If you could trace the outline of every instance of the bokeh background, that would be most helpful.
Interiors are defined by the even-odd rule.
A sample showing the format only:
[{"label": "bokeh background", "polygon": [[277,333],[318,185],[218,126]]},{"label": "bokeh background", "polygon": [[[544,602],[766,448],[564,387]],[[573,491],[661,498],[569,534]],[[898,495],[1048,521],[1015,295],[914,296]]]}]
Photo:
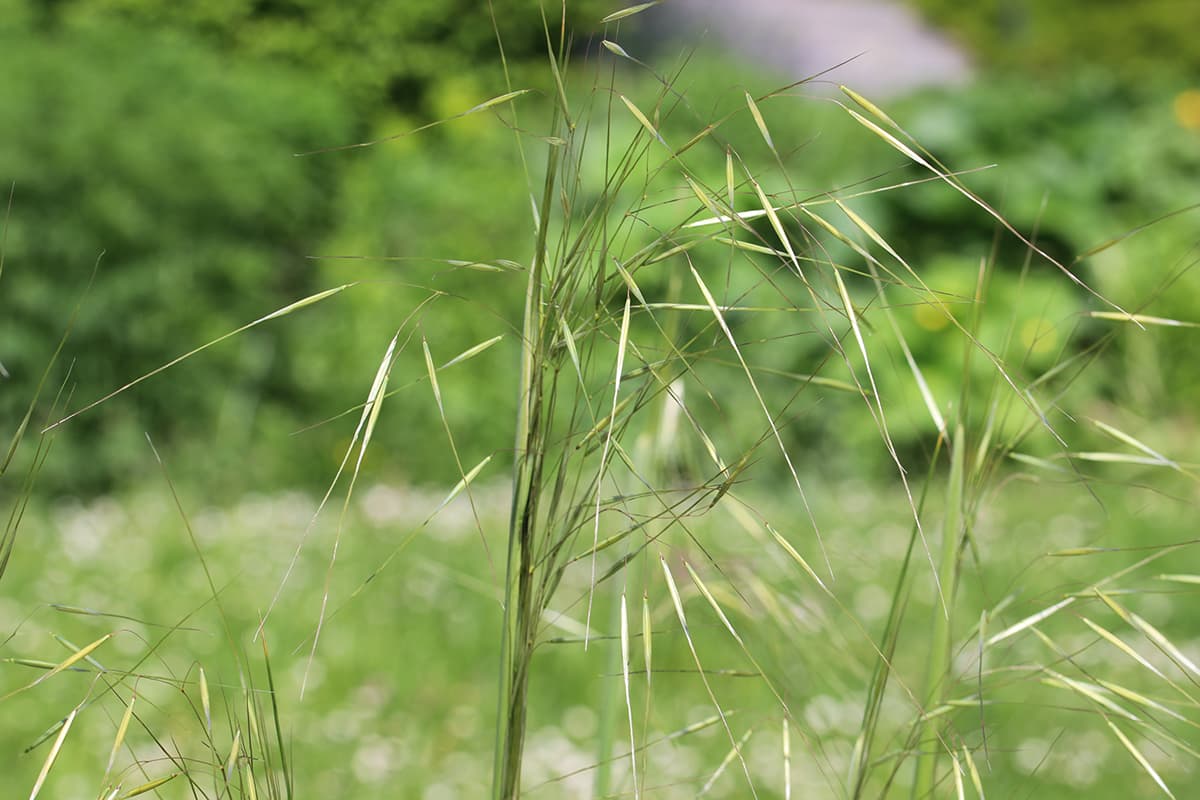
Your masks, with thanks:
[{"label": "bokeh background", "polygon": [[[31,421],[0,488],[22,525],[0,591],[1,656],[55,659],[54,635],[90,642],[111,619],[61,613],[55,603],[127,615],[134,634],[113,659],[132,658],[158,628],[204,611],[207,584],[147,433],[160,452],[240,632],[255,627],[297,546],[300,554],[274,631],[283,686],[296,698],[323,584],[357,622],[331,625],[306,698],[284,712],[303,759],[295,769],[314,797],[482,797],[492,709],[497,540],[480,544],[471,515],[503,529],[523,276],[510,270],[455,270],[448,261],[526,264],[532,247],[528,192],[512,128],[539,120],[553,91],[538,3],[425,0],[172,3],[161,0],[0,0],[0,193],[6,209],[0,280],[0,424],[9,440],[33,402]],[[1094,288],[1142,314],[1200,322],[1198,212],[1177,213],[1200,200],[1200,4],[1162,0],[839,3],[677,0],[622,23],[621,45],[685,90],[695,117],[714,118],[743,99],[846,63],[772,103],[771,125],[793,183],[817,193],[884,174],[899,182],[918,173],[826,100],[845,82],[878,101],[945,164],[972,172],[968,185]],[[956,193],[920,186],[863,197],[860,210],[925,273],[970,293],[981,257],[996,262],[990,296],[1014,315],[1033,370],[1085,350],[1102,332],[1080,316],[1090,299],[1051,270],[1022,275],[1027,250]],[[411,538],[460,475],[427,385],[419,346],[404,354],[363,472],[338,568],[327,572],[333,523],[308,523],[350,440],[371,380],[392,334],[434,289],[440,294],[418,322],[439,363],[497,334],[503,340],[444,377],[445,409],[470,464],[492,455],[478,509],[452,504],[430,532]],[[1153,327],[1113,343],[1075,388],[1083,408],[1120,410],[1122,420],[1183,462],[1197,447],[1200,341],[1188,327]],[[846,548],[897,522],[878,509],[895,499],[890,460],[872,428],[851,424],[852,395],[787,429],[810,471],[854,476],[830,486],[829,515],[858,520]],[[1129,756],[1093,730],[1020,736],[1001,786],[1049,798],[1081,791],[1132,797],[1146,786],[1105,775],[1107,761]],[[599,680],[572,693],[548,680],[538,701],[555,712],[534,728],[531,783],[599,759],[583,746],[606,714]],[[1125,520],[1125,538],[1186,539],[1188,514],[1139,499],[1097,510],[1077,497],[1057,508],[1027,498],[996,513],[995,530],[1022,523],[1015,509],[1036,509],[1069,547],[1113,520]],[[18,698],[0,716],[0,790],[27,791],[46,751],[21,752],[78,701],[83,683],[74,690]],[[196,347],[318,290],[352,281],[352,289],[215,346],[72,420],[38,449],[38,429]],[[961,348],[942,333],[946,320],[912,311],[902,321],[934,392],[951,394],[962,379]],[[614,63],[598,44],[610,0],[571,1],[564,25],[573,31],[572,80],[584,83]],[[96,793],[113,729],[99,722],[70,743],[53,797]],[[498,32],[513,85],[534,88],[522,116],[484,112],[367,148],[314,152],[395,135],[458,114],[507,90]],[[154,667],[192,681],[196,662],[225,660],[215,622]],[[891,431],[902,454],[919,463],[932,446],[917,394]],[[835,737],[853,711],[833,688],[814,697],[811,714]],[[631,95],[656,92],[656,75],[620,64]],[[540,796],[592,796],[591,777],[552,784]],[[659,766],[668,776],[698,769],[681,749]],[[1161,217],[1161,222],[1082,261],[1074,257]],[[1158,605],[1177,621],[1188,615],[1188,595]],[[405,548],[365,595],[356,593],[398,548]],[[865,587],[855,596],[868,619],[877,594]],[[789,369],[804,373],[809,353],[799,344]],[[1,673],[5,687],[25,681],[10,662]],[[167,728],[197,724],[164,712]],[[420,663],[415,675],[395,668],[402,659]],[[1200,787],[1181,766],[1177,786]],[[755,132],[745,115],[729,124]]]}]

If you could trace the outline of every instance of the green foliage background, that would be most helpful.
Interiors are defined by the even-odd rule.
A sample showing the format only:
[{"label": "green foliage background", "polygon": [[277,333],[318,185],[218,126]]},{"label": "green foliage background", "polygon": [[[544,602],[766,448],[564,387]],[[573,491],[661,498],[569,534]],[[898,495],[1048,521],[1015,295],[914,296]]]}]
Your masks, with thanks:
[{"label": "green foliage background", "polygon": [[[272,303],[307,291],[314,281],[303,257],[335,214],[337,180],[329,162],[293,159],[290,154],[348,136],[348,116],[333,92],[290,70],[257,63],[231,72],[216,55],[179,37],[108,25],[79,25],[41,34],[9,29],[0,35],[8,88],[0,113],[0,175],[13,187],[0,322],[5,362],[12,376],[0,398],[5,419],[19,419],[78,298],[84,297],[63,366],[72,361],[76,406],[157,367],[184,351],[272,310]],[[79,420],[57,446],[70,451],[49,465],[48,480],[67,489],[91,490],[128,475],[146,448],[135,444],[143,429],[170,440],[206,438],[215,429],[243,439],[247,419],[272,416],[297,398],[288,363],[296,356],[280,347],[277,331],[262,331],[222,349],[96,415]],[[53,375],[50,396],[64,374]]]},{"label": "green foliage background", "polygon": [[[170,444],[182,459],[219,485],[248,463],[270,484],[317,484],[329,478],[354,427],[351,415],[293,439],[302,457],[280,457],[272,441],[360,404],[385,347],[410,310],[427,298],[398,367],[410,379],[423,373],[422,336],[439,363],[498,334],[505,339],[450,379],[450,415],[479,458],[511,448],[505,410],[512,408],[520,276],[452,268],[444,259],[527,261],[530,245],[529,195],[513,137],[532,153],[544,144],[533,135],[552,91],[538,5],[507,0],[494,6],[514,86],[537,90],[512,105],[369,148],[295,158],[294,153],[402,134],[433,120],[446,119],[506,90],[487,3],[168,3],[151,0],[74,0],[52,4],[3,0],[3,54],[12,87],[0,109],[0,179],[15,185],[0,308],[4,363],[12,374],[0,399],[4,419],[19,419],[55,343],[101,252],[100,266],[61,366],[72,364],[73,408],[98,397],[189,349],[321,288],[356,280],[364,285],[216,349],[73,422],[60,436],[42,483],[48,490],[92,493],[152,467],[142,431]],[[932,91],[887,106],[946,163],[961,170],[1000,164],[965,181],[1062,261],[1193,201],[1200,161],[1197,135],[1173,118],[1169,99],[1188,84],[1164,71],[1169,62],[1185,69],[1192,49],[1177,35],[1150,49],[1132,39],[1111,55],[1129,70],[1077,70],[1089,60],[1046,66],[1044,81],[986,76],[967,91]],[[1012,329],[991,332],[1031,373],[1051,362],[1073,333],[1076,349],[1098,341],[1106,329],[1083,316],[1094,300],[1049,279],[1044,264],[1024,276],[1025,250],[968,203],[932,186],[863,195],[853,206],[914,261],[945,274],[972,274],[982,257],[997,258],[994,298],[1022,298]],[[827,104],[805,100],[805,89],[762,103],[793,183],[766,188],[799,198],[840,185],[849,193],[915,180],[919,172]],[[1158,2],[1072,26],[1033,3],[948,8],[924,2],[934,19],[978,35],[974,52],[1011,72],[1041,69],[1038,52],[1069,54],[1081,30],[1101,41],[1120,30],[1186,29]],[[1189,320],[1199,286],[1190,268],[1195,214],[1183,214],[1075,265],[1082,278],[1144,312]],[[1177,330],[1155,329],[1108,352],[1108,367],[1088,388],[1099,402],[1130,399],[1149,414],[1184,415],[1200,381],[1194,340]],[[691,104],[666,117],[664,133],[681,140],[715,119],[730,139],[755,140],[755,124],[737,98],[745,88],[760,96],[796,76],[727,77],[748,73],[708,53],[680,64],[659,58],[658,69],[677,78]],[[457,474],[428,388],[408,381],[403,417],[379,428],[380,453],[369,465],[407,481],[452,482]],[[850,458],[863,469],[890,469],[877,448],[852,446],[875,435],[836,423],[857,401],[834,393],[823,400],[819,415],[796,414],[788,433],[827,458]],[[900,318],[935,388],[957,386],[962,356],[911,310],[901,309]],[[577,30],[578,62],[612,57],[587,41],[609,3],[570,3],[566,25]],[[996,17],[1021,13],[1022,62],[1009,64],[989,43]],[[898,443],[914,452],[927,448],[934,433],[913,395],[913,413],[895,424]],[[722,184],[723,160],[692,153],[693,166]],[[660,84],[642,72],[634,99],[653,108]],[[793,359],[770,367],[803,373],[813,351],[798,341]],[[741,151],[752,172],[775,166],[764,146]],[[486,295],[491,314],[467,309],[462,294]],[[681,186],[663,184],[645,204],[680,195]],[[1171,292],[1153,291],[1177,272]]]},{"label": "green foliage background", "polygon": [[964,4],[951,0],[909,0],[911,4],[923,11],[931,22],[954,33],[963,45],[989,67],[1035,74],[1069,74],[1083,67],[1100,67],[1127,83],[1135,84],[1149,73],[1194,74],[1200,67],[1200,51],[1195,46],[1194,31],[1200,28],[1200,5],[1172,0],[1142,0],[1132,3],[1121,0],[1060,0],[1051,3],[1038,0],[984,0]]},{"label": "green foliage background", "polygon": [[[190,349],[323,287],[323,269],[305,257],[345,244],[354,253],[460,255],[500,231],[527,248],[508,220],[488,222],[467,211],[481,193],[503,185],[493,165],[467,190],[441,201],[421,177],[447,178],[438,150],[472,149],[470,139],[426,136],[426,149],[391,150],[392,159],[341,154],[296,158],[298,154],[451,116],[505,90],[488,7],[462,3],[258,3],[71,2],[51,4],[6,0],[0,6],[0,48],[10,90],[0,111],[0,176],[15,189],[8,236],[1,361],[12,375],[0,400],[4,419],[19,420],[73,308],[65,298],[83,295],[100,253],[104,254],[61,365],[72,364],[73,408],[95,399]],[[263,443],[360,402],[406,297],[394,305],[367,300],[352,309],[352,322],[310,336],[304,320],[258,329],[74,423],[56,441],[60,457],[48,462],[41,484],[51,491],[93,492],[133,478],[151,464],[142,431],[183,448],[182,457],[218,484],[249,459],[270,484],[327,480],[345,431],[326,429],[300,440],[306,458],[281,458]],[[496,5],[514,75],[544,64],[544,37],[537,5],[501,1]],[[378,204],[384,192],[431,201],[421,215]],[[597,4],[579,3],[568,21],[584,32]],[[365,212],[354,227],[378,232],[376,239],[345,232],[348,217]],[[45,407],[38,408],[34,424],[50,421]],[[213,448],[214,437],[235,447]]]}]

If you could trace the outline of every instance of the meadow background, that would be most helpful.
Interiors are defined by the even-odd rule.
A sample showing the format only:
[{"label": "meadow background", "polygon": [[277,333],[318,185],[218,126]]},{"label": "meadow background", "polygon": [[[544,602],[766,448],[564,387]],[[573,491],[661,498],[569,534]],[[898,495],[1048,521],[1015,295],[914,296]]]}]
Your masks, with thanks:
[{"label": "meadow background", "polygon": [[[1071,444],[1033,435],[1027,408],[1007,409],[987,359],[966,357],[954,323],[917,300],[898,304],[865,331],[881,341],[892,323],[945,414],[969,429],[970,544],[962,552],[951,663],[956,679],[937,706],[952,746],[931,796],[1026,797],[1195,795],[1197,774],[1196,459],[1200,363],[1197,211],[1200,193],[1200,11],[1184,3],[911,2],[911,8],[965,51],[972,69],[962,81],[879,99],[889,115],[1018,230],[1096,291],[1076,285],[961,193],[945,186],[835,104],[837,73],[773,96],[797,79],[665,22],[660,8],[604,24],[620,4],[591,0],[540,9],[537,3],[376,2],[165,3],[155,0],[0,0],[0,187],[4,209],[0,273],[0,432],[5,434],[0,594],[0,791],[26,797],[54,751],[42,797],[115,797],[178,774],[146,796],[483,797],[491,784],[523,305],[546,147],[555,104],[616,106],[590,134],[596,142],[645,138],[647,122],[676,144],[713,120],[770,196],[845,197],[1013,370],[1024,387],[1051,388],[1050,414]],[[698,430],[747,453],[707,514],[674,538],[656,534],[594,598],[585,535],[558,586],[532,666],[523,797],[741,797],[849,797],[882,633],[895,609],[913,605],[892,662],[896,677],[925,675],[937,600],[930,562],[913,542],[913,492],[931,477],[930,520],[943,518],[946,443],[896,346],[874,364],[874,396],[887,397],[887,442],[863,409],[864,393],[820,336],[788,333],[773,315],[746,315],[734,324],[781,411],[767,426],[695,286],[637,275],[640,288],[673,304],[662,317],[690,343],[708,340],[688,391],[695,420],[670,409],[627,431],[629,460],[650,463],[666,495],[711,470]],[[915,754],[911,704],[893,684],[881,705],[868,796],[908,793]],[[350,498],[344,477],[321,515],[322,498],[355,440],[360,410],[396,330],[402,344]],[[685,183],[639,155],[644,178],[622,203],[649,231],[684,197],[709,217]],[[353,286],[219,343],[43,434],[44,427],[207,342],[301,299],[345,283]],[[592,143],[572,166],[579,206],[599,196],[614,162]],[[621,500],[643,529],[664,523],[629,471]],[[775,529],[836,575],[826,591],[772,536]],[[728,272],[720,302],[764,303],[764,286]],[[1004,629],[1074,596],[1071,608],[1001,639],[986,665],[980,653]],[[822,232],[805,241],[831,261],[854,261],[853,244]],[[655,686],[625,701],[652,629]],[[640,634],[622,670],[619,589]],[[685,637],[658,556],[696,616]],[[573,35],[561,84],[546,57],[564,29]],[[636,108],[676,109],[643,122],[598,86],[611,81]],[[694,165],[711,186],[726,186],[725,155]],[[110,633],[102,646],[26,691],[55,664]],[[850,289],[869,311],[872,297],[860,258]],[[771,436],[775,427],[807,498],[802,503]],[[717,601],[733,616],[743,647],[710,610]],[[618,325],[594,352],[612,363]],[[479,110],[518,86],[531,93]],[[643,750],[630,762],[630,726]]]}]

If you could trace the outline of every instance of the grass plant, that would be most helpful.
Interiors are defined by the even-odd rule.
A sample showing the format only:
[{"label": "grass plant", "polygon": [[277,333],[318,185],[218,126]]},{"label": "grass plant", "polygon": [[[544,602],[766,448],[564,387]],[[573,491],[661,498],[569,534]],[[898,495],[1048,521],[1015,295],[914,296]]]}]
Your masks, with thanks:
[{"label": "grass plant", "polygon": [[[1073,397],[1075,382],[1114,338],[1162,324],[1134,298],[1100,298],[1076,269],[1051,257],[869,99],[844,86],[835,99],[808,94],[817,77],[767,93],[745,93],[713,119],[692,108],[677,71],[660,75],[623,47],[620,32],[648,3],[611,13],[601,49],[580,50],[550,17],[545,23],[550,84],[541,106],[527,87],[512,85],[451,119],[492,114],[512,130],[532,206],[528,262],[452,263],[449,268],[479,273],[480,306],[518,279],[524,300],[493,336],[455,355],[439,352],[436,314],[448,293],[430,285],[426,301],[405,312],[377,367],[335,480],[282,565],[292,582],[261,603],[262,618],[232,607],[183,494],[164,481],[203,576],[199,604],[160,630],[151,618],[128,621],[151,636],[105,667],[118,626],[51,660],[14,656],[7,665],[40,671],[0,694],[7,705],[76,677],[77,700],[35,744],[48,748],[30,796],[41,793],[82,716],[107,714],[113,733],[97,796],[290,797],[305,795],[303,762],[289,738],[288,708],[321,693],[319,674],[356,658],[339,644],[366,647],[341,616],[392,608],[371,592],[437,528],[436,515],[457,507],[476,536],[454,549],[479,563],[449,580],[477,592],[478,628],[495,631],[499,648],[481,653],[498,665],[490,786],[492,797],[961,797],[1029,791],[1051,798],[1084,780],[1054,748],[1096,730],[1125,761],[1093,766],[1117,786],[1182,798],[1196,784],[1196,630],[1156,626],[1157,588],[1195,586],[1193,541],[1162,536],[1135,543],[1119,528],[1093,527],[1052,548],[1053,529],[1066,518],[1023,506],[1065,492],[1062,509],[1083,503],[1097,519],[1140,500],[1170,514],[1169,493],[1194,493],[1196,470],[1126,430],[1128,415]],[[360,478],[376,425],[388,424],[398,364],[418,365],[403,383],[427,386],[458,469],[457,484],[387,546],[390,555],[358,548]],[[862,196],[933,182],[995,218],[998,235],[1021,241],[1028,258],[1016,268],[983,254],[969,296],[935,285],[854,207]],[[771,118],[782,105],[829,104],[920,172],[812,192],[792,173],[810,151],[773,134]],[[497,409],[495,425],[513,427],[513,453],[480,453],[457,436],[447,401],[456,367],[503,352],[514,357],[513,415]],[[1030,360],[1037,341],[987,301],[999,269],[1054,272],[1084,312],[1054,323],[1064,345],[1049,369]],[[874,430],[891,472],[852,506],[834,486],[837,454],[806,452],[805,428],[851,424]],[[962,345],[963,384],[949,397],[931,390],[905,333],[919,311]],[[586,763],[542,776],[529,756],[563,700],[594,710],[594,728],[578,735]],[[225,646],[216,668],[175,649],[188,626],[216,612]],[[421,658],[433,670],[440,638],[433,634],[392,665],[391,679],[415,692],[446,690],[438,675],[402,676]],[[275,321],[343,292],[372,288],[348,283],[298,301],[232,332]],[[506,527],[484,496],[509,459]],[[899,419],[925,430],[923,450],[898,448],[891,431]],[[288,694],[282,694],[274,642],[290,635]],[[158,374],[158,369],[46,426],[46,432]],[[334,542],[320,569],[304,545],[311,532]],[[105,625],[115,613],[62,605],[53,610]],[[1022,773],[1035,730],[1059,731]],[[362,580],[344,578],[342,558],[370,569]],[[343,482],[340,513],[326,524],[324,511]],[[297,590],[312,616],[301,620],[289,601]],[[193,348],[163,370],[226,340]]]}]

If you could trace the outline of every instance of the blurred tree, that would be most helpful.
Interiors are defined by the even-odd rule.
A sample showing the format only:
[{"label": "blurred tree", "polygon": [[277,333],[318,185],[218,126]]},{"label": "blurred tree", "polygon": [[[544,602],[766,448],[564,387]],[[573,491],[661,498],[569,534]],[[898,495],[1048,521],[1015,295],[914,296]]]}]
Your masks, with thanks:
[{"label": "blurred tree", "polygon": [[[333,92],[304,75],[274,67],[231,62],[180,39],[97,22],[31,36],[10,23],[0,35],[6,81],[5,103],[0,104],[0,180],[15,187],[0,308],[0,340],[10,377],[0,395],[0,415],[17,420],[102,251],[104,255],[87,301],[83,304],[64,365],[74,358],[75,406],[95,398],[195,347],[309,292],[316,285],[303,258],[333,216],[336,177],[333,163],[291,155],[347,136],[347,116]],[[146,459],[142,430],[203,440],[222,426],[236,444],[288,394],[286,353],[276,348],[277,331],[263,329],[220,348],[71,424],[61,438],[44,477],[61,488],[95,489]]]},{"label": "blurred tree", "polygon": [[952,0],[909,0],[926,14],[931,22],[958,35],[969,50],[991,66],[1035,74],[1064,73],[1083,67],[1100,67],[1110,70],[1114,76],[1134,84],[1153,73],[1200,74],[1200,49],[1196,45],[1196,31],[1200,29],[1200,3],[1171,0],[1057,0],[981,0],[969,4]]},{"label": "blurred tree", "polygon": [[[49,5],[51,22],[115,17],[158,30],[173,30],[206,40],[231,55],[262,57],[304,68],[336,88],[359,114],[377,113],[387,103],[407,111],[427,111],[431,87],[449,77],[470,73],[482,76],[493,95],[504,91],[495,30],[501,33],[507,57],[517,64],[533,60],[544,67],[546,43],[540,3],[523,0],[384,0],[351,0],[342,3],[325,0],[211,0],[181,3],[173,0],[60,0]],[[567,6],[566,29],[581,34],[596,29],[603,10],[613,5],[611,0],[574,0]],[[550,30],[559,29],[558,4],[549,4]]]},{"label": "blurred tree", "polygon": [[[163,0],[0,0],[0,51],[10,90],[0,114],[0,181],[16,183],[2,319],[5,347],[0,360],[13,374],[0,401],[7,417],[18,413],[70,313],[72,293],[81,293],[99,253],[107,253],[73,336],[76,406],[276,307],[324,286],[306,255],[328,249],[320,244],[345,215],[382,208],[341,198],[365,190],[357,153],[295,159],[292,154],[417,127],[428,120],[448,117],[506,90],[495,35],[499,28],[515,83],[546,87],[546,31],[538,4],[501,0],[491,3],[420,1],[330,3],[314,0],[167,2]],[[325,316],[326,334],[309,337],[264,329],[252,332],[72,424],[57,448],[89,456],[57,458],[44,475],[46,485],[92,490],[146,460],[142,429],[179,442],[209,440],[214,424],[227,443],[243,441],[257,425],[291,429],[338,410],[343,399],[361,401],[358,377],[369,383],[371,372],[337,375],[324,368],[360,369],[346,354],[383,349],[375,340],[334,335],[346,325]],[[416,220],[403,200],[393,223],[371,212],[354,220],[358,229],[418,232],[422,245],[376,248],[355,240],[345,252],[462,256],[472,242],[527,241],[504,224],[480,225],[479,187],[495,176],[494,166],[482,166],[470,192],[445,169],[424,170],[448,155],[472,148],[474,120],[423,136],[404,160],[392,146],[370,160],[382,170],[375,192],[405,192],[404,169],[441,176],[426,189],[437,200]],[[264,474],[304,479],[331,474],[333,429],[311,439],[317,459],[264,457],[254,461]],[[571,2],[567,30],[594,30],[608,0]],[[351,328],[393,329],[395,303],[366,301],[353,307],[373,314]],[[439,351],[471,337],[477,324],[434,343]],[[430,237],[429,216],[435,213],[444,238]],[[511,159],[511,137],[502,136],[503,152]],[[325,389],[310,392],[318,372]],[[547,20],[553,38],[562,21]]]}]

